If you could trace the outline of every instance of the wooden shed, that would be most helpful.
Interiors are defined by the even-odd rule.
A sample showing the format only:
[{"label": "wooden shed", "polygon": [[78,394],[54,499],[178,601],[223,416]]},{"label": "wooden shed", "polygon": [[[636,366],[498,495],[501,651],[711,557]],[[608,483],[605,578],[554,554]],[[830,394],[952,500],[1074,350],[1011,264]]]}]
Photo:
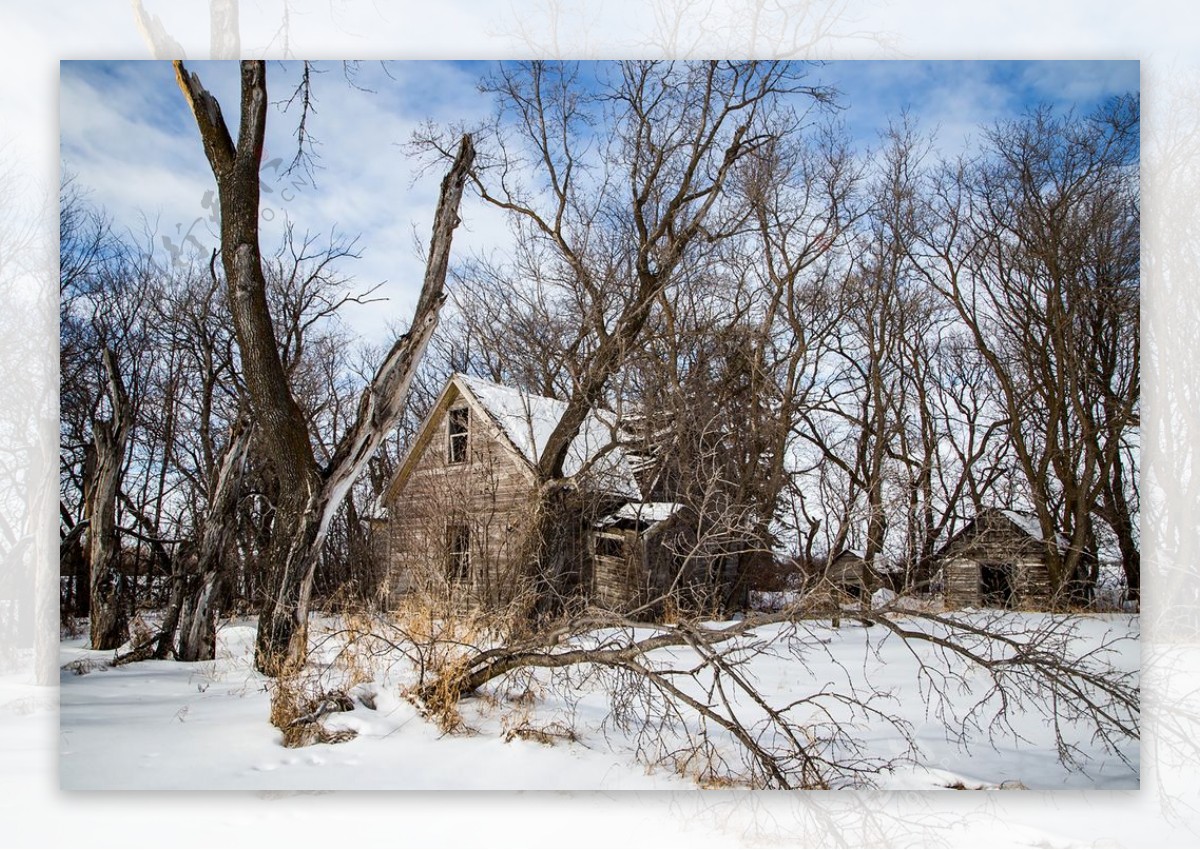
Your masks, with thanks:
[{"label": "wooden shed", "polygon": [[630,502],[598,521],[591,538],[593,601],[600,606],[616,610],[640,608],[642,617],[650,618],[664,614],[672,607],[694,613],[712,614],[745,605],[745,591],[739,580],[743,559],[741,540],[730,546],[727,541],[704,540],[699,537],[694,516],[684,505],[671,502]]},{"label": "wooden shed", "polygon": [[829,560],[825,572],[825,578],[832,586],[843,593],[856,599],[868,596],[883,584],[879,575],[867,563],[863,553],[849,549],[844,549]]},{"label": "wooden shed", "polygon": [[[1036,518],[1031,514],[1008,509],[986,508],[945,544],[938,556],[943,572],[945,603],[948,608],[977,607],[1046,609],[1052,604],[1053,592],[1046,563],[1047,546]],[[1066,542],[1059,536],[1054,544],[1065,550]]]},{"label": "wooden shed", "polygon": [[662,539],[663,534],[673,525],[680,508],[676,503],[627,503],[598,522],[591,537],[594,601],[602,607],[621,608],[637,602],[639,598],[648,599],[664,584],[661,574],[669,561]]}]

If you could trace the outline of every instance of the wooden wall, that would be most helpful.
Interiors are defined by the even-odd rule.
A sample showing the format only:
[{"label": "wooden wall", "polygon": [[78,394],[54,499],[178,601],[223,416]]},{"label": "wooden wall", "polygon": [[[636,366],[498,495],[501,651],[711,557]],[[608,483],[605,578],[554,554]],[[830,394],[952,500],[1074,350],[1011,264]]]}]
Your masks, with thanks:
[{"label": "wooden wall", "polygon": [[853,596],[870,595],[878,585],[873,571],[868,568],[864,559],[851,553],[844,553],[834,558],[827,568],[826,577],[835,587]]},{"label": "wooden wall", "polygon": [[[396,595],[414,591],[493,604],[509,600],[519,589],[518,550],[525,539],[533,511],[534,483],[532,471],[503,440],[496,424],[476,407],[471,408],[467,462],[452,465],[448,458],[448,409],[462,403],[449,397],[441,409],[434,412],[424,445],[418,445],[411,469],[397,491],[389,494],[389,591],[394,602]],[[471,530],[471,565],[469,581],[460,583],[447,580],[447,525],[463,523]]]},{"label": "wooden wall", "polygon": [[[594,601],[598,606],[612,610],[628,609],[638,596],[638,590],[645,582],[644,543],[633,530],[613,528],[592,534],[591,545],[592,567],[592,591]],[[607,555],[597,551],[598,539],[603,536],[613,540],[624,548],[623,556]]]},{"label": "wooden wall", "polygon": [[1043,608],[1049,606],[1052,595],[1042,542],[1031,537],[998,514],[982,514],[947,545],[942,554],[945,602],[948,608],[979,607],[983,604],[981,581],[984,565],[1002,565],[1007,569],[1013,592],[1013,608]]},{"label": "wooden wall", "polygon": [[[528,558],[527,539],[532,527],[537,489],[535,474],[481,407],[452,389],[432,412],[395,484],[385,497],[388,518],[382,537],[388,566],[384,600],[394,607],[403,594],[416,593],[458,604],[498,605],[510,601],[527,586],[522,566]],[[674,584],[678,558],[669,543],[675,534],[693,535],[695,531],[668,520],[646,536],[633,528],[612,526],[605,531],[624,537],[624,557],[597,555],[592,522],[616,509],[621,501],[597,495],[576,506],[571,559],[576,574],[569,580],[582,586],[596,605],[619,611],[657,597]],[[471,539],[471,567],[468,581],[453,581],[449,575],[448,525],[467,524]],[[716,587],[702,588],[708,569],[717,567],[715,560],[697,556],[680,587],[692,586],[692,594],[727,592],[737,576],[736,558],[721,558],[726,568]],[[449,462],[449,410],[468,403],[471,412],[467,463]],[[694,546],[682,545],[680,551],[692,551]]]}]

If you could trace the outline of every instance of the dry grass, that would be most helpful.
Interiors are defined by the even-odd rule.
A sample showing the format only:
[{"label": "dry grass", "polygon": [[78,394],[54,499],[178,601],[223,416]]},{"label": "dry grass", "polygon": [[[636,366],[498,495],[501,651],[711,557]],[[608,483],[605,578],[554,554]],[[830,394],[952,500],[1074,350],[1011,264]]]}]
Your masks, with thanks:
[{"label": "dry grass", "polygon": [[410,658],[417,670],[416,680],[404,695],[444,732],[461,732],[467,729],[459,707],[470,661],[479,650],[513,640],[527,621],[517,602],[498,610],[487,611],[478,606],[458,605],[427,596],[414,595],[405,599],[401,607],[391,613],[389,619],[402,643],[410,649]]},{"label": "dry grass", "polygon": [[[378,617],[360,606],[347,606],[347,610],[335,619],[333,627],[324,634],[316,636],[307,663],[298,670],[288,671],[272,680],[269,687],[271,696],[270,722],[282,732],[282,742],[285,747],[296,747],[319,743],[340,743],[354,738],[356,734],[350,730],[331,731],[324,727],[322,720],[327,714],[353,710],[355,701],[348,694],[357,686],[376,681],[387,661],[387,650],[391,645],[380,632]],[[374,708],[372,699],[360,699],[365,708]]]},{"label": "dry grass", "polygon": [[290,748],[307,746],[318,743],[341,743],[353,739],[357,733],[347,729],[332,731],[325,728],[321,721],[326,714],[353,709],[353,702],[344,691],[327,691],[322,688],[320,676],[303,672],[279,677],[271,683],[271,701],[270,722],[282,731],[282,746]]},{"label": "dry grass", "polygon": [[535,726],[528,724],[522,724],[509,727],[507,723],[505,724],[504,741],[509,742],[515,739],[533,741],[550,747],[562,741],[574,743],[579,740],[574,730],[564,724],[557,722],[552,722],[543,726]]},{"label": "dry grass", "polygon": [[667,765],[678,775],[691,780],[701,789],[710,790],[723,790],[755,787],[749,778],[733,770],[726,760],[711,743],[696,742],[693,746],[686,747],[672,754],[667,761]]},{"label": "dry grass", "polygon": [[307,676],[302,671],[277,677],[270,684],[270,723],[282,731],[284,747],[300,746],[303,735],[296,721],[309,713],[316,704],[320,693],[319,682],[315,677]]}]

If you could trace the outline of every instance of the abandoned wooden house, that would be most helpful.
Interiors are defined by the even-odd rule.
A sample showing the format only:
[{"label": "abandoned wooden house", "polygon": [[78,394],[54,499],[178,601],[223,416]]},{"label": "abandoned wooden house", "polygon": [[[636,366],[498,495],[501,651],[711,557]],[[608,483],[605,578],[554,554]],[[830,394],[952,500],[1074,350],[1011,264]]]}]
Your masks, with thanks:
[{"label": "abandoned wooden house", "polygon": [[[386,596],[393,605],[405,594],[419,593],[460,603],[490,606],[506,604],[529,586],[530,541],[538,491],[537,460],[567,404],[457,373],[442,390],[379,502],[382,509],[376,535],[387,565]],[[630,610],[713,575],[712,560],[683,554],[691,528],[686,508],[655,493],[653,460],[631,450],[615,414],[597,410],[587,418],[570,448],[564,470],[584,507],[575,526],[567,529],[576,591],[594,604],[613,610]],[[727,558],[717,570],[724,581],[737,570]]]},{"label": "abandoned wooden house", "polygon": [[[942,568],[946,607],[1048,608],[1051,604],[1053,596],[1047,563],[1047,542],[1034,515],[1008,509],[985,508],[945,544],[938,555]],[[1066,542],[1060,535],[1053,544],[1065,551]]]}]

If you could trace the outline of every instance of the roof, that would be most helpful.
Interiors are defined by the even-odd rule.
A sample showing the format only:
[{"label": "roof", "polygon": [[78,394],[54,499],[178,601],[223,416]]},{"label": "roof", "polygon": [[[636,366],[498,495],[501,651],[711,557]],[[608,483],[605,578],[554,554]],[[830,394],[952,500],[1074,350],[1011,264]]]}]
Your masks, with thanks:
[{"label": "roof", "polygon": [[[566,402],[532,394],[486,380],[457,373],[451,379],[468,392],[489,415],[526,462],[535,467],[551,435],[567,408]],[[625,450],[616,443],[617,417],[609,411],[595,410],[585,418],[578,434],[569,447],[563,470],[565,476],[570,477],[579,473],[588,463],[592,464],[585,474],[607,492],[631,499],[641,499],[641,494]]]},{"label": "roof", "polygon": [[[999,509],[1000,513],[1024,533],[1038,542],[1046,542],[1041,529],[1040,520],[1032,513],[1019,511],[1011,509]],[[1055,533],[1055,540],[1060,550],[1065,550],[1070,547],[1067,539],[1060,533]]]},{"label": "roof", "polygon": [[626,520],[644,523],[650,527],[668,519],[676,514],[682,506],[673,502],[630,502],[622,506],[599,522],[599,526],[608,526],[622,520]]},{"label": "roof", "polygon": [[[968,535],[975,526],[978,519],[983,516],[988,514],[1002,517],[1025,536],[1039,543],[1047,542],[1042,533],[1039,520],[1033,513],[1011,509],[988,507],[982,509],[965,527],[947,541],[939,551],[939,555],[946,553],[954,543]],[[1065,551],[1069,546],[1068,540],[1059,532],[1054,538],[1060,551]]]},{"label": "roof", "polygon": [[847,548],[843,549],[831,558],[828,560],[831,564],[844,558],[851,558],[857,560],[865,560],[865,555],[863,552]]}]

